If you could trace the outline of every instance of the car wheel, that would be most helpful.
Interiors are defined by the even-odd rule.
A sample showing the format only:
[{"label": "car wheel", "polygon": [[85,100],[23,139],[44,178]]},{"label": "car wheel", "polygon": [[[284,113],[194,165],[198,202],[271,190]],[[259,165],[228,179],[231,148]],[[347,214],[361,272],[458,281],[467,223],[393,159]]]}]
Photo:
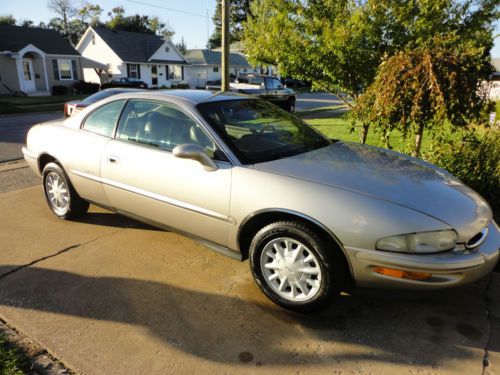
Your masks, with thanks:
[{"label": "car wheel", "polygon": [[295,110],[295,102],[296,102],[295,98],[289,98],[286,105],[286,110],[291,113],[293,113]]},{"label": "car wheel", "polygon": [[321,309],[328,304],[333,296],[339,294],[343,286],[345,271],[345,265],[337,248],[327,245],[323,239],[308,226],[302,223],[293,221],[284,221],[270,224],[261,229],[254,237],[250,246],[250,263],[253,276],[256,282],[263,292],[275,303],[285,308],[299,312],[309,312]]},{"label": "car wheel", "polygon": [[77,194],[63,169],[57,163],[48,163],[43,170],[43,185],[45,196],[49,206],[54,214],[59,217],[65,219],[75,218],[84,214],[88,211],[89,203],[84,200]]}]

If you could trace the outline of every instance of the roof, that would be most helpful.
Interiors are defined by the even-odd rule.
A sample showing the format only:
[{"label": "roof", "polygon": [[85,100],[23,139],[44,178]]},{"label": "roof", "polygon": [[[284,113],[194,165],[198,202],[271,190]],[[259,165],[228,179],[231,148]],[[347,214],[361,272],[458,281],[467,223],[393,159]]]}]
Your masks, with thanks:
[{"label": "roof", "polygon": [[[193,65],[221,65],[221,52],[212,50],[204,49],[195,49],[186,51],[185,57],[188,62]],[[230,53],[229,58],[229,63],[231,66],[250,67],[250,66],[244,55],[237,53]]]},{"label": "roof", "polygon": [[4,24],[0,24],[0,51],[6,51],[17,52],[30,44],[31,44],[47,54],[76,55],[80,55],[78,51],[58,32],[54,30],[40,28],[30,27],[13,26]]},{"label": "roof", "polygon": [[495,70],[496,73],[500,73],[500,58],[492,58],[491,61],[492,65],[494,66]]},{"label": "roof", "polygon": [[229,92],[222,92],[214,93],[213,91],[199,90],[142,90],[141,92],[125,93],[114,96],[114,98],[126,98],[133,97],[138,98],[143,97],[146,99],[162,99],[162,97],[166,99],[175,99],[180,102],[188,104],[192,106],[200,103],[207,102],[232,100],[243,99],[255,99],[255,97],[237,93]]},{"label": "roof", "polygon": [[[150,63],[149,58],[165,43],[165,39],[157,35],[153,34],[142,33],[125,31],[108,29],[103,27],[95,27],[94,30],[105,42],[120,58],[122,61],[138,63]],[[179,63],[179,61],[163,60],[155,60],[155,62],[168,63]]]}]

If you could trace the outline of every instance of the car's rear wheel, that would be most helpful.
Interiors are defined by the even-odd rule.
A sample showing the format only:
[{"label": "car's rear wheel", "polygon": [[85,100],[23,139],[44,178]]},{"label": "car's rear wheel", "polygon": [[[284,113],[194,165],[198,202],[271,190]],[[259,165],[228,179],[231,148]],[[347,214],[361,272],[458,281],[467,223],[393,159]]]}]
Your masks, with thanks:
[{"label": "car's rear wheel", "polygon": [[84,214],[88,211],[89,203],[82,199],[76,192],[63,169],[58,164],[51,162],[46,165],[43,170],[43,185],[45,196],[49,206],[54,214],[59,217],[65,219],[70,219],[75,218]]},{"label": "car's rear wheel", "polygon": [[300,312],[308,312],[320,309],[329,303],[332,297],[342,290],[345,271],[345,262],[342,262],[336,247],[329,246],[319,235],[308,226],[300,222],[289,221],[271,223],[261,229],[254,237],[250,246],[250,261],[253,276],[262,291],[275,303],[288,309]]}]

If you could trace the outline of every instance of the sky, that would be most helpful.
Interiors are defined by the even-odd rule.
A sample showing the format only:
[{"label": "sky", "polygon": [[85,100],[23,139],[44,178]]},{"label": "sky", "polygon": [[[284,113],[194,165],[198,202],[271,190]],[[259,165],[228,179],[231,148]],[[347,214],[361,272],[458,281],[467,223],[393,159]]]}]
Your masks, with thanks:
[{"label": "sky", "polygon": [[[213,33],[214,27],[211,17],[213,16],[216,3],[216,0],[90,0],[90,2],[99,4],[104,10],[101,17],[107,20],[107,12],[116,6],[123,6],[127,15],[138,13],[142,15],[158,16],[163,22],[167,22],[175,32],[173,42],[179,42],[183,36],[188,48],[205,48],[209,36]],[[41,21],[47,23],[54,15],[46,8],[47,0],[0,0],[0,15],[11,14],[18,20],[27,19],[33,20],[37,24]],[[495,45],[491,53],[493,57],[500,57],[500,35],[495,39]],[[500,21],[497,26],[495,34],[500,34]],[[82,0],[74,0],[75,5],[79,5]]]}]

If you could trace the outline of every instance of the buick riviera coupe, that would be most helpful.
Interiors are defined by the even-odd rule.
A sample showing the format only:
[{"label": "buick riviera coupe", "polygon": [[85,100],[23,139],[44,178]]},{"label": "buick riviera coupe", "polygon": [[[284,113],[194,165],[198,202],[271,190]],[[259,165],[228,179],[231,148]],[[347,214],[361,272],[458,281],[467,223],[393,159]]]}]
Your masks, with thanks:
[{"label": "buick riviera coupe", "polygon": [[43,178],[43,187],[49,207],[60,218],[71,219],[86,213],[91,203],[147,223],[189,235],[215,250],[241,260],[248,259],[254,279],[265,295],[284,308],[305,312],[321,308],[348,285],[391,288],[433,289],[462,285],[479,279],[491,272],[499,258],[500,234],[489,206],[480,196],[447,172],[423,161],[387,150],[354,143],[330,140],[294,116],[260,99],[238,94],[183,90],[163,92],[133,92],[116,95],[93,104],[71,118],[35,126],[29,132],[23,153],[30,167]]}]

